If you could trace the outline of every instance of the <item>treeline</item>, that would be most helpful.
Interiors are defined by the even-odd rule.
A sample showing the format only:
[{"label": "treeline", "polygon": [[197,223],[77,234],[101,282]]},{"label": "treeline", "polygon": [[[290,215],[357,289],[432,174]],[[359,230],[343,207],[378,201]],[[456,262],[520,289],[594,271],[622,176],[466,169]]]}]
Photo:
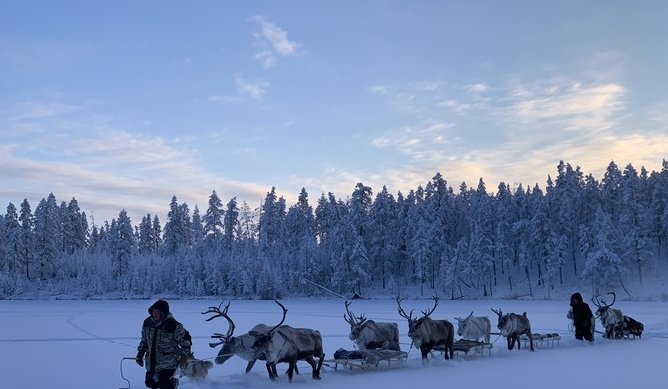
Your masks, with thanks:
[{"label": "treeline", "polygon": [[320,294],[324,288],[348,295],[374,288],[386,290],[388,295],[396,295],[406,288],[419,289],[424,293],[436,291],[451,298],[493,296],[502,291],[506,296],[534,295],[549,297],[552,290],[566,284],[591,288],[592,293],[642,284],[666,254],[668,235],[668,163],[664,159],[661,172],[637,171],[630,163],[622,171],[611,161],[601,181],[561,161],[554,181],[549,175],[544,191],[538,186],[513,188],[502,182],[495,191],[489,191],[481,178],[475,189],[463,183],[453,189],[439,173],[427,183],[404,194],[392,194],[384,187],[374,195],[371,188],[358,182],[351,195],[343,200],[331,193],[319,195],[314,208],[303,188],[296,204],[290,206],[271,189],[258,210],[232,199],[225,205],[213,190],[204,214],[173,197],[164,227],[158,217],[148,214],[135,227],[124,210],[110,222],[89,227],[85,213],[79,209],[76,199],[58,204],[53,193],[41,200],[33,212],[27,199],[17,209],[11,202],[0,219],[0,297],[40,293],[91,297],[95,296],[120,297],[171,294],[186,296],[228,296],[268,298],[284,296]]}]

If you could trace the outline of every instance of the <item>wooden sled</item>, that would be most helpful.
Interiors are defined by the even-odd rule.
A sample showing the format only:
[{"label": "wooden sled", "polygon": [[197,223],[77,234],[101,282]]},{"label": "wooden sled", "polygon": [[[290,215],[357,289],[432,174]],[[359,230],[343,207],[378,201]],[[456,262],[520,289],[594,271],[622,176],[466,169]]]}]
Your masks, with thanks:
[{"label": "wooden sled", "polygon": [[[534,346],[539,348],[559,346],[561,338],[559,334],[555,333],[549,334],[544,334],[534,333],[532,335]],[[520,338],[524,347],[529,347],[530,343],[529,337],[523,334]]]},{"label": "wooden sled", "polygon": [[[459,339],[453,343],[453,351],[456,353],[463,352],[467,356],[470,351],[473,351],[473,355],[482,355],[485,349],[488,351],[488,355],[491,356],[491,351],[493,347],[492,343],[479,342],[479,341]],[[445,352],[444,346],[437,346],[432,349],[438,351],[442,354]]]},{"label": "wooden sled", "polygon": [[323,362],[328,366],[331,367],[336,371],[338,370],[338,366],[341,365],[349,370],[354,371],[352,370],[364,371],[378,368],[380,366],[385,364],[388,369],[395,365],[400,366],[407,358],[408,354],[402,351],[388,350],[356,350],[355,354],[363,357],[353,358],[342,358],[328,359]]}]

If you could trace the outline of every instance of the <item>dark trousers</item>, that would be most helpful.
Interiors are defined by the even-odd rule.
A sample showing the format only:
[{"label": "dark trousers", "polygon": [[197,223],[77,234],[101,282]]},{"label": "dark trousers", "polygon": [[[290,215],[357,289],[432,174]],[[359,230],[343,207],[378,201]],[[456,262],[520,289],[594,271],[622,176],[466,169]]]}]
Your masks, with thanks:
[{"label": "dark trousers", "polygon": [[590,327],[584,328],[578,328],[576,327],[575,335],[576,339],[581,340],[583,340],[583,338],[588,341],[592,341],[593,339],[593,335]]},{"label": "dark trousers", "polygon": [[[178,381],[175,377],[174,379],[170,378],[175,374],[175,369],[169,369],[156,372],[146,371],[145,382],[146,387],[154,389],[176,389]],[[155,375],[157,375],[158,381],[156,382],[154,378]]]}]

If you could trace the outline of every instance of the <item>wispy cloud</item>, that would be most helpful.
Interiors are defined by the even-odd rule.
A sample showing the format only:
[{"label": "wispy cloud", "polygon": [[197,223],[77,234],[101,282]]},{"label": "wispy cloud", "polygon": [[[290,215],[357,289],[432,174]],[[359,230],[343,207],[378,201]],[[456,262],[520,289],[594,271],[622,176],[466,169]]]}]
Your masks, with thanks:
[{"label": "wispy cloud", "polygon": [[26,120],[39,119],[43,119],[77,111],[83,108],[80,106],[55,102],[25,101],[15,104],[5,111],[0,111],[0,119],[7,121],[13,121],[17,122]]},{"label": "wispy cloud", "polygon": [[257,49],[255,54],[255,58],[262,63],[263,67],[267,69],[275,66],[277,62],[278,57],[288,57],[297,56],[303,54],[300,44],[294,41],[289,40],[286,31],[275,24],[267,20],[262,16],[255,16],[250,19],[258,25],[259,29],[254,35]]},{"label": "wispy cloud", "polygon": [[[548,174],[555,175],[555,165],[562,160],[581,166],[585,172],[591,172],[599,178],[610,160],[614,160],[621,166],[631,163],[638,168],[643,164],[650,170],[660,168],[668,138],[668,121],[660,105],[645,110],[641,118],[627,112],[629,91],[620,81],[601,76],[617,72],[598,72],[595,77],[550,77],[522,81],[515,78],[505,84],[482,82],[457,86],[448,82],[444,88],[420,89],[420,83],[378,84],[368,87],[367,91],[385,99],[393,112],[401,114],[407,125],[389,130],[373,139],[371,144],[378,149],[397,152],[404,156],[399,163],[386,162],[381,175],[401,189],[402,182],[424,183],[429,175],[439,171],[452,183],[465,181],[470,185],[476,184],[479,178],[483,177],[492,191],[500,181],[512,184],[544,185]],[[427,123],[442,123],[435,131],[428,131]],[[636,116],[635,120],[629,120],[629,116]]]},{"label": "wispy cloud", "polygon": [[474,83],[476,84],[465,85],[464,89],[470,92],[477,93],[482,93],[486,92],[491,88],[485,83]]},{"label": "wispy cloud", "polygon": [[267,92],[267,90],[269,83],[265,81],[248,81],[238,72],[235,76],[235,81],[238,93],[242,95],[248,96],[252,98],[257,100],[261,100]]},{"label": "wispy cloud", "polygon": [[429,123],[413,127],[404,127],[388,131],[382,135],[371,140],[372,145],[379,148],[393,148],[404,154],[409,156],[414,160],[423,160],[428,158],[429,152],[434,148],[452,141],[452,137],[448,134],[447,130],[454,126],[450,123],[439,122],[435,123]]},{"label": "wispy cloud", "polygon": [[[0,189],[0,197],[5,204],[10,201],[16,203],[27,197],[33,206],[50,192],[54,192],[59,200],[67,201],[75,196],[83,210],[95,210],[97,222],[117,216],[121,208],[126,208],[135,223],[147,212],[159,215],[164,219],[171,196],[176,195],[179,201],[188,203],[192,209],[196,204],[202,205],[206,203],[211,190],[216,189],[222,197],[256,200],[263,196],[268,186],[233,180],[207,169],[198,157],[199,153],[181,141],[120,130],[103,122],[82,118],[70,119],[54,128],[51,121],[24,118],[18,123],[0,118],[0,125],[7,141],[0,150],[0,181],[11,182],[7,189]],[[14,128],[29,124],[39,129],[38,134],[17,133]],[[40,158],[33,157],[35,152],[39,152]]]},{"label": "wispy cloud", "polygon": [[540,83],[532,85],[517,85],[510,94],[511,103],[510,107],[510,114],[516,118],[526,122],[540,122],[549,121],[557,124],[561,124],[563,129],[605,129],[614,126],[614,115],[624,109],[624,97],[627,92],[623,86],[615,82],[604,83],[558,82],[553,81],[546,84]]}]

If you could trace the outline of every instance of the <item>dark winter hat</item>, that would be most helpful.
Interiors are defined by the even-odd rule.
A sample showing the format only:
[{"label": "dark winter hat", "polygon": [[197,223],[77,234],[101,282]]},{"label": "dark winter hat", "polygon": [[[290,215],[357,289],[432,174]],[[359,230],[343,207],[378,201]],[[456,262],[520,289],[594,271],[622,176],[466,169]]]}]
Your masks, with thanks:
[{"label": "dark winter hat", "polygon": [[155,303],[148,308],[148,313],[152,315],[152,310],[156,309],[157,310],[163,313],[163,316],[167,316],[169,313],[169,305],[167,301],[163,300],[157,300]]},{"label": "dark winter hat", "polygon": [[570,298],[570,302],[572,306],[574,304],[576,299],[581,302],[584,300],[579,292],[575,292]]}]

